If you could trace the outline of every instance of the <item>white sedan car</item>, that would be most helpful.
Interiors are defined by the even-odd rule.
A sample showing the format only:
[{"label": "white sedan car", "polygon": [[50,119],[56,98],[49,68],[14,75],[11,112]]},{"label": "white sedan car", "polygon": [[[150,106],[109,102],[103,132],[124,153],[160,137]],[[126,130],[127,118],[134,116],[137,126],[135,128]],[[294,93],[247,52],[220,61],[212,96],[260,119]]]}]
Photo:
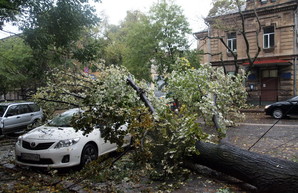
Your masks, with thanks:
[{"label": "white sedan car", "polygon": [[[117,150],[117,145],[107,142],[101,137],[99,129],[95,129],[87,135],[83,135],[82,131],[76,132],[73,128],[69,126],[71,119],[74,114],[79,112],[79,109],[71,109],[59,115],[47,124],[34,129],[27,133],[19,137],[15,147],[15,153],[16,163],[22,165],[38,167],[60,168],[80,165],[82,166],[91,161],[97,159],[98,156]],[[129,145],[130,137],[128,134],[125,138],[127,142],[124,146]],[[120,129],[127,129],[127,125],[123,125]]]}]

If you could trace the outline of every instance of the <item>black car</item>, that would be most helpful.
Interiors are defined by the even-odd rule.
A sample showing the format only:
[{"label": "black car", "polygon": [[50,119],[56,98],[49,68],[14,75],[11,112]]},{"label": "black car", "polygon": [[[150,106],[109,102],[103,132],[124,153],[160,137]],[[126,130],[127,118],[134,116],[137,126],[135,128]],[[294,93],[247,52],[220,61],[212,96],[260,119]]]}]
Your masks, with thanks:
[{"label": "black car", "polygon": [[285,101],[276,102],[272,104],[265,106],[265,113],[266,115],[270,115],[277,119],[283,118],[287,116],[296,115],[298,115],[298,96],[296,96],[292,98]]}]

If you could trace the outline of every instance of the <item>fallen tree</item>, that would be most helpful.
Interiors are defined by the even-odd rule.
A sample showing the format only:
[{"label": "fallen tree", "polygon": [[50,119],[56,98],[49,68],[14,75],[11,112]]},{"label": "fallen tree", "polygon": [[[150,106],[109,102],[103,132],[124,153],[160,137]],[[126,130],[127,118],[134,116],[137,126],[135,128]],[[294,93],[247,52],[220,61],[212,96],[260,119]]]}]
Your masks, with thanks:
[{"label": "fallen tree", "polygon": [[[150,93],[146,94],[142,88],[146,88],[145,83],[141,86],[136,85],[133,78],[126,79],[130,76],[124,68],[110,66],[106,67],[102,66],[102,71],[98,79],[92,79],[83,74],[76,75],[66,72],[58,71],[45,88],[40,88],[35,98],[44,103],[43,109],[52,108],[54,102],[60,102],[59,105],[66,104],[70,106],[85,107],[90,109],[75,120],[74,126],[87,132],[92,130],[94,125],[103,124],[108,135],[104,139],[121,144],[121,135],[125,134],[114,128],[115,122],[119,125],[129,122],[129,131],[133,136],[135,140],[134,146],[136,151],[141,149],[136,156],[135,160],[141,163],[151,164],[151,168],[157,169],[152,174],[158,179],[165,179],[175,172],[181,174],[186,169],[181,167],[181,161],[187,159],[194,164],[200,164],[232,176],[257,187],[260,192],[295,192],[298,188],[298,164],[292,162],[250,152],[225,143],[215,144],[204,143],[203,140],[208,139],[208,134],[204,133],[197,118],[202,116],[205,121],[213,121],[217,133],[217,137],[221,138],[225,132],[225,124],[231,123],[227,112],[238,114],[237,108],[242,105],[244,89],[239,88],[242,84],[242,77],[237,77],[233,80],[228,77],[224,77],[219,70],[214,71],[212,67],[205,65],[199,70],[189,70],[174,74],[168,82],[170,89],[182,104],[178,113],[173,113],[162,100],[156,99]],[[131,86],[136,91],[132,93]],[[208,94],[213,93],[214,98]],[[199,155],[195,154],[197,148]],[[151,104],[151,100],[156,102]],[[233,104],[237,100],[237,105]]]},{"label": "fallen tree", "polygon": [[198,155],[193,155],[186,160],[193,164],[200,164],[234,177],[255,186],[259,192],[270,193],[293,193],[298,191],[298,163],[280,159],[241,149],[226,142],[223,142],[219,144],[215,144],[198,141],[196,144],[196,149],[201,153]]},{"label": "fallen tree", "polygon": [[[200,164],[238,179],[255,186],[259,192],[278,193],[282,192],[287,193],[297,192],[298,188],[298,163],[288,161],[276,158],[242,149],[226,142],[222,142],[218,144],[207,143],[201,141],[197,141],[195,147],[201,153],[198,155],[193,155],[190,159],[193,164]],[[128,79],[128,83],[134,88],[141,97],[141,99],[153,113],[155,110],[147,99],[142,97],[144,93],[139,91],[139,89],[132,80]],[[218,118],[213,115],[213,121],[215,122],[215,126],[217,130],[219,129]],[[216,97],[214,101],[216,105]]]}]

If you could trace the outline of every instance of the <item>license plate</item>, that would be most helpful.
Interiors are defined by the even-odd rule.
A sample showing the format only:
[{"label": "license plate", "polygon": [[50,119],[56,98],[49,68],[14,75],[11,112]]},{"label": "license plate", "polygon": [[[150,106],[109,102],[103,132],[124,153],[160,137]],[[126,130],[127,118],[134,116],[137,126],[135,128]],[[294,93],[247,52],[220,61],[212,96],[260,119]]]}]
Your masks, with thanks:
[{"label": "license plate", "polygon": [[21,158],[25,160],[38,161],[40,160],[40,155],[38,154],[22,153],[21,156]]}]

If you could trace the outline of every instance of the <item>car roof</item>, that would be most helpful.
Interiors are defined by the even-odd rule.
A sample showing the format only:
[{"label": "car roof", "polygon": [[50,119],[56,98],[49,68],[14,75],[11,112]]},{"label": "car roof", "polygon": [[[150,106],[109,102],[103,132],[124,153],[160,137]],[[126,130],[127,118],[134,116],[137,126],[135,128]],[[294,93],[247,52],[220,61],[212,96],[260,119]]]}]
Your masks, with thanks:
[{"label": "car roof", "polygon": [[34,102],[3,102],[5,103],[0,103],[1,106],[7,106],[12,105],[25,104],[34,104]]}]

